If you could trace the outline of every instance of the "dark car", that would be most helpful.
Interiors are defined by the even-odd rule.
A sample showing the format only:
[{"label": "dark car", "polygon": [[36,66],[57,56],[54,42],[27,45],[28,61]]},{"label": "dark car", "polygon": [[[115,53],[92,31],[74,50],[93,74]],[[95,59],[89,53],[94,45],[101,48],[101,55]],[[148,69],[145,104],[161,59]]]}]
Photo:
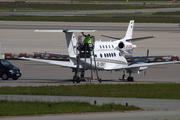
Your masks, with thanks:
[{"label": "dark car", "polygon": [[11,79],[16,80],[20,77],[21,77],[21,73],[20,69],[16,67],[6,60],[4,59],[0,59],[0,77],[4,80],[8,80],[8,78],[13,78]]}]

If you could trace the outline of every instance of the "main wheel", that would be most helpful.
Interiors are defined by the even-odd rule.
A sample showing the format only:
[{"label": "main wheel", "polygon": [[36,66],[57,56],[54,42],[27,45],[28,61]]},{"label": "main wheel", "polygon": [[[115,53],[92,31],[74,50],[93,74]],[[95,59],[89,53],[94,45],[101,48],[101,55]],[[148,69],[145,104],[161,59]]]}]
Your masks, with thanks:
[{"label": "main wheel", "polygon": [[133,82],[134,80],[134,78],[132,77],[128,77],[127,81],[129,81]]},{"label": "main wheel", "polygon": [[127,80],[129,82],[131,77],[128,77]]},{"label": "main wheel", "polygon": [[131,76],[131,82],[135,81],[134,80],[133,76],[132,78]]},{"label": "main wheel", "polygon": [[81,80],[79,76],[76,80],[77,83],[80,83]]},{"label": "main wheel", "polygon": [[3,81],[4,80],[8,80],[8,76],[7,73],[3,73],[1,77]]}]

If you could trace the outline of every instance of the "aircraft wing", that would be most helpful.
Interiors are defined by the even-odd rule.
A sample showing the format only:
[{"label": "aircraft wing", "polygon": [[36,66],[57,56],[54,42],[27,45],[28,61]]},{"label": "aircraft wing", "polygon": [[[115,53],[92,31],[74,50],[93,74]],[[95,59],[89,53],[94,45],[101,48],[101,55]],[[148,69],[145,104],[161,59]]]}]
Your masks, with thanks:
[{"label": "aircraft wing", "polygon": [[42,62],[50,64],[58,65],[66,67],[75,68],[76,68],[76,64],[75,66],[73,62],[62,61],[48,60],[41,59],[29,58],[20,57],[19,59],[28,60],[33,61]]},{"label": "aircraft wing", "polygon": [[153,58],[166,57],[171,57],[175,55],[162,55],[160,56],[147,56],[149,57],[145,56],[125,56],[126,59],[136,59],[149,58]]},{"label": "aircraft wing", "polygon": [[69,55],[68,54],[64,54],[54,53],[50,53],[38,52],[32,52],[36,54],[51,55],[54,55],[63,57],[68,58],[69,58]]},{"label": "aircraft wing", "polygon": [[[137,63],[137,64],[132,64],[132,65],[125,65],[119,68],[121,70],[121,69],[133,70],[133,69],[136,69],[141,67],[148,67],[149,66],[165,65],[165,64],[178,64],[178,63],[180,64],[180,61],[170,61],[170,62],[156,62],[156,63]],[[105,70],[108,70],[109,68]],[[111,69],[111,68],[110,69]]]}]

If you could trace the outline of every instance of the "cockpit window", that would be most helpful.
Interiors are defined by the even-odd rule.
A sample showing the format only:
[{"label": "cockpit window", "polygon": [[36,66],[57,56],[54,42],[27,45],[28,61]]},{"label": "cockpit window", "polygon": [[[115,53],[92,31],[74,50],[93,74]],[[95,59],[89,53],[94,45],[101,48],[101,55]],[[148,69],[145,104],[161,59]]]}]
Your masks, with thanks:
[{"label": "cockpit window", "polygon": [[5,60],[0,60],[0,63],[5,66],[11,66],[13,65],[9,62]]}]

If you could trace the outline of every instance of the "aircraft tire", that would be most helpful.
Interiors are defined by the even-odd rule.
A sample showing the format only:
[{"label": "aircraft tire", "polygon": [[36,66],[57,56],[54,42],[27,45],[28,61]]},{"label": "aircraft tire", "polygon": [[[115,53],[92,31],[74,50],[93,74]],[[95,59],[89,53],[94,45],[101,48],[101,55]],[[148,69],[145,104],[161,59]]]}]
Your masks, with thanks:
[{"label": "aircraft tire", "polygon": [[79,76],[76,80],[77,83],[80,83],[81,80]]},{"label": "aircraft tire", "polygon": [[132,77],[128,77],[127,81],[130,82],[130,81],[133,82],[134,80],[134,78]]}]

